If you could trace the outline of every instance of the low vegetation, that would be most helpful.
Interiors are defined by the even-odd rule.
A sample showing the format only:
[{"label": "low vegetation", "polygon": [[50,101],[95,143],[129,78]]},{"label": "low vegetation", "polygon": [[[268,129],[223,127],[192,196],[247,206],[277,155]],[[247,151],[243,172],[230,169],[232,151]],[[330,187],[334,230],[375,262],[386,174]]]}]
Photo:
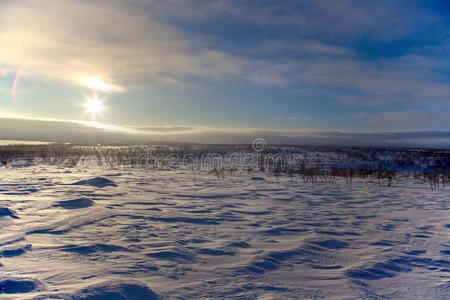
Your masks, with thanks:
[{"label": "low vegetation", "polygon": [[274,175],[277,180],[288,177],[291,181],[298,177],[305,183],[311,184],[333,182],[338,178],[342,178],[350,185],[354,180],[375,181],[382,185],[390,186],[405,179],[411,179],[429,184],[432,189],[444,188],[450,181],[450,152],[442,150],[369,148],[278,146],[272,146],[262,152],[254,152],[247,145],[224,146],[198,145],[143,145],[125,146],[57,144],[47,144],[43,145],[8,145],[0,146],[0,163],[6,166],[17,162],[53,164],[69,167],[94,165],[107,168],[123,167],[128,168],[168,169],[183,166],[196,170],[208,170],[219,180],[240,171],[251,173],[261,172]]}]

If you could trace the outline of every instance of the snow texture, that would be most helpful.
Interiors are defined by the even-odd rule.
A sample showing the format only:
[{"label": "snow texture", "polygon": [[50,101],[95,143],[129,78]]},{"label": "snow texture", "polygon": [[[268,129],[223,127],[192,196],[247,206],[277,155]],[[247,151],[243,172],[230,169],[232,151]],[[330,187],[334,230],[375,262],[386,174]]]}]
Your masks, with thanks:
[{"label": "snow texture", "polygon": [[219,179],[209,172],[180,169],[165,171],[138,169],[63,168],[46,165],[31,165],[24,167],[2,167],[0,184],[0,299],[135,299],[356,299],[450,299],[450,247],[449,192],[447,188],[434,190],[413,180],[392,186],[379,186],[376,182],[354,181],[351,185],[341,181],[311,184],[284,177],[276,179],[268,174],[240,172]]}]

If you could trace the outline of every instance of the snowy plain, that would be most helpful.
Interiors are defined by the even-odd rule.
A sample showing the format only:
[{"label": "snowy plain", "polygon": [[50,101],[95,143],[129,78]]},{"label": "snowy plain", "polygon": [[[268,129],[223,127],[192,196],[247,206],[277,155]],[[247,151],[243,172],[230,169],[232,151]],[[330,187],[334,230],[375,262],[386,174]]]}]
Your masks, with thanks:
[{"label": "snowy plain", "polygon": [[32,164],[19,167],[0,167],[0,299],[322,299],[450,299],[450,193],[448,188],[432,190],[425,184],[411,180],[389,186],[380,186],[375,182],[354,181],[351,185],[340,179],[334,182],[309,184],[295,178],[282,177],[278,180],[269,174],[240,172],[218,179],[209,172],[185,169],[167,170],[85,168],[79,167],[68,168],[39,164]]}]

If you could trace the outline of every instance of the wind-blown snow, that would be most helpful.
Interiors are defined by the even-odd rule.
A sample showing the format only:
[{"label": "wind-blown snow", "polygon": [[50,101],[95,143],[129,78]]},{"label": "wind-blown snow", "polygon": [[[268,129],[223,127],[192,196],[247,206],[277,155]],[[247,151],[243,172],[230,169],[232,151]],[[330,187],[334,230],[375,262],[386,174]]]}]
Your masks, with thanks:
[{"label": "wind-blown snow", "polygon": [[306,184],[299,180],[282,177],[278,180],[267,174],[237,173],[219,180],[210,173],[180,169],[172,171],[144,170],[63,169],[44,165],[32,165],[22,168],[1,168],[0,197],[0,299],[152,299],[181,297],[188,299],[268,299],[329,298],[338,299],[419,298],[448,299],[450,295],[450,244],[449,193],[447,189],[431,191],[426,185],[410,182],[390,187],[368,182]]},{"label": "wind-blown snow", "polygon": [[82,198],[67,200],[58,201],[55,205],[66,209],[77,209],[86,208],[91,206],[95,203],[91,199],[82,197]]}]

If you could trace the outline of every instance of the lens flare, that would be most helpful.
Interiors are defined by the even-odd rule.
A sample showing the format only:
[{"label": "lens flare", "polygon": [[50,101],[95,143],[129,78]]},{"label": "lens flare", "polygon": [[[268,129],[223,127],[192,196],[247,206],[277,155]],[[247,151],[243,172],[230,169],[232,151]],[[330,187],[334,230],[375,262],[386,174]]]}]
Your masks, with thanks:
[{"label": "lens flare", "polygon": [[17,96],[17,92],[19,81],[21,77],[22,71],[22,69],[18,69],[15,75],[15,76],[11,89],[11,98],[14,103],[15,101]]}]

